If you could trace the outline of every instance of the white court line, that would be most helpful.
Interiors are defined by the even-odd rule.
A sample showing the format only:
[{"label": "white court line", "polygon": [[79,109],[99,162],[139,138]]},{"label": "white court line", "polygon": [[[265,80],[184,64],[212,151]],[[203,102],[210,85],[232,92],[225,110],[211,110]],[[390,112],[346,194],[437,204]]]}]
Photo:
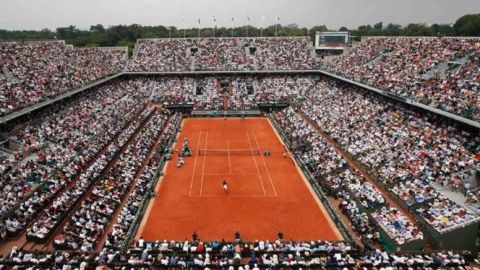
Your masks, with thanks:
[{"label": "white court line", "polygon": [[[203,161],[202,172],[201,181],[200,192],[200,196],[202,195],[203,187],[203,183],[205,167],[206,159],[206,155],[204,155]],[[208,134],[208,130],[206,133],[205,144],[204,149],[207,149]]]},{"label": "white court line", "polygon": [[234,174],[230,173],[232,174],[220,173],[204,173],[205,176],[258,176],[258,174]]},{"label": "white court line", "polygon": [[[190,186],[189,195],[190,197],[191,195],[193,184],[195,172],[196,164],[198,153],[196,153],[194,161],[193,170]],[[197,150],[199,149],[201,136],[202,132],[201,130],[200,132],[197,145]],[[195,152],[192,149],[190,150],[193,152]]]},{"label": "white court line", "polygon": [[227,149],[228,153],[229,169],[229,173],[232,174],[232,166],[230,154],[230,149],[229,142],[227,139]]},{"label": "white court line", "polygon": [[[265,168],[266,169],[269,180],[274,192],[276,198],[278,196],[274,185],[268,168],[263,155],[261,155],[261,158],[264,164]],[[260,147],[256,136],[254,131],[252,131],[253,136],[256,142],[258,149],[260,149]]]},{"label": "white court line", "polygon": [[277,198],[276,196],[268,195],[193,195],[189,197],[200,198],[226,198],[233,197],[250,198]]},{"label": "white court line", "polygon": [[[262,188],[264,195],[265,196],[267,196],[266,192],[262,179],[258,165],[256,159],[254,155],[252,155],[252,157],[254,161],[257,171]],[[249,142],[250,148],[251,149],[253,149],[252,146],[248,132],[246,132],[247,137]]]}]

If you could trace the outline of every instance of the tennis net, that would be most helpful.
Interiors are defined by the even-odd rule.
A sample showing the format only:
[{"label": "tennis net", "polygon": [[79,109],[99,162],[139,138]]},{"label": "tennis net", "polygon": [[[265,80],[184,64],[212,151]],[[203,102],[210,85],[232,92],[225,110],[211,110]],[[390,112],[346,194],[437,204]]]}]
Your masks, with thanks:
[{"label": "tennis net", "polygon": [[229,156],[227,155],[236,156],[256,156],[261,154],[259,153],[261,153],[259,149],[199,149],[198,151],[198,155],[201,156]]}]

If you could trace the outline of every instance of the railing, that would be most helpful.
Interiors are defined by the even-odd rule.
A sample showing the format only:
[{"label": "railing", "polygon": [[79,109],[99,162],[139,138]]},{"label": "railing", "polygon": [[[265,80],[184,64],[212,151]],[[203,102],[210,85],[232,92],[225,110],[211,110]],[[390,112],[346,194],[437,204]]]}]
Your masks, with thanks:
[{"label": "railing", "polygon": [[[322,188],[321,188],[313,175],[309,171],[306,167],[304,163],[295,155],[293,155],[294,158],[309,182],[309,183],[326,209],[332,220],[336,225],[343,237],[347,241],[352,241],[352,237],[345,225],[333,208],[328,200],[326,195]],[[271,115],[267,115],[276,130],[289,150],[292,150],[291,143],[284,133],[282,129],[278,125],[275,119]]]},{"label": "railing", "polygon": [[[167,161],[167,154],[171,154],[169,153],[164,154],[161,159],[153,177],[153,182],[152,180],[150,187],[152,190],[144,196],[138,211],[134,218],[134,222],[130,226],[129,230],[127,232],[122,244],[122,250],[126,251],[129,247],[131,242],[134,237],[143,218],[151,198],[150,194],[152,194],[158,182],[161,175],[163,169]],[[182,118],[179,118],[176,123],[174,123],[175,127],[175,131],[171,137],[167,145],[166,149],[171,149],[172,146],[176,138],[175,134],[176,134],[179,128]]]}]

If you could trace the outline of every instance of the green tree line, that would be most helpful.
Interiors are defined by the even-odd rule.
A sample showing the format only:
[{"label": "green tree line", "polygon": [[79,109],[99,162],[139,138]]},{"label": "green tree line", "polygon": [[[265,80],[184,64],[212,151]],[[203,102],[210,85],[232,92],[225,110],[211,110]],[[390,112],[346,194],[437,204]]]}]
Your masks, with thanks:
[{"label": "green tree line", "polygon": [[429,25],[412,23],[405,26],[391,23],[385,26],[382,22],[371,25],[362,25],[355,29],[344,27],[337,29],[329,29],[326,25],[315,26],[309,29],[295,24],[285,25],[272,25],[262,29],[252,26],[244,26],[232,28],[220,27],[214,29],[210,28],[200,28],[178,29],[172,26],[143,26],[138,24],[126,25],[118,25],[106,27],[100,24],[93,25],[87,30],[81,30],[74,26],[60,27],[54,30],[44,29],[40,31],[33,31],[29,30],[19,31],[0,30],[0,40],[48,40],[55,39],[64,40],[68,43],[80,47],[105,46],[128,46],[131,50],[138,38],[180,38],[185,37],[189,38],[196,37],[212,37],[215,33],[215,37],[243,37],[248,35],[252,37],[267,36],[311,36],[313,41],[316,31],[349,31],[357,39],[363,36],[480,36],[480,14],[471,14],[460,17],[453,25],[443,24],[437,24]]}]

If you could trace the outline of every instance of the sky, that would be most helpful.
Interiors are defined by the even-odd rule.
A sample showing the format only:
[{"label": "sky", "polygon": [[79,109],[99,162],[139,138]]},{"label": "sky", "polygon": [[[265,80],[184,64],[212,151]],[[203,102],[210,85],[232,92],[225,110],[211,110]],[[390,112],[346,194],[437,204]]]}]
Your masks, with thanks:
[{"label": "sky", "polygon": [[326,25],[330,29],[339,29],[342,25],[352,29],[365,24],[373,24],[381,21],[385,24],[392,23],[404,25],[411,23],[454,23],[456,19],[466,14],[480,13],[480,0],[289,0],[134,0],[0,0],[0,29],[17,30],[40,30],[46,28],[53,29],[70,25],[74,25],[81,29],[89,29],[89,25],[102,24],[106,26],[122,24],[161,25],[171,25],[180,28],[198,27],[199,18],[202,27],[210,27],[214,25],[213,19],[215,15],[217,26],[231,27],[247,24],[247,16],[251,18],[249,24],[259,27],[273,25],[278,15],[280,24],[284,25],[295,23],[302,27],[311,27],[315,25]]}]

